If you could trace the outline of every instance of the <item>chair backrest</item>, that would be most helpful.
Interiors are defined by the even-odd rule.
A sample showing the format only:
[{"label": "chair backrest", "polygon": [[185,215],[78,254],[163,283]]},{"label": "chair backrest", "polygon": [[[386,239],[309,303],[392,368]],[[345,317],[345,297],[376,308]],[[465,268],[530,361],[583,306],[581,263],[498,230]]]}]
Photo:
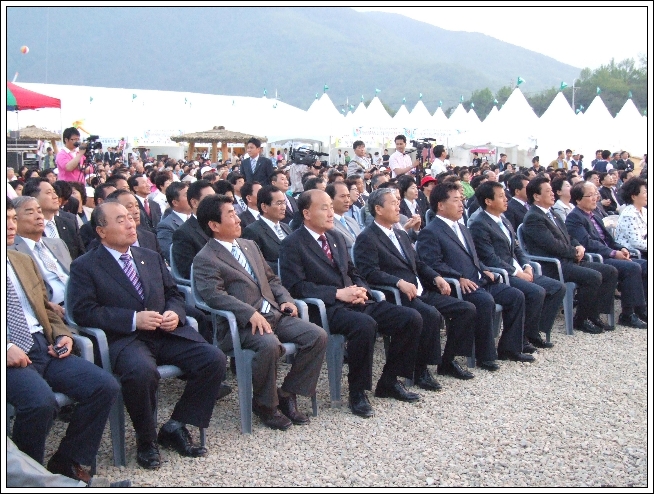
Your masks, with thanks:
[{"label": "chair backrest", "polygon": [[431,208],[427,210],[425,214],[425,225],[427,225],[435,218],[435,214]]},{"label": "chair backrest", "polygon": [[518,239],[519,244],[521,249],[528,255],[530,254],[527,248],[523,238],[522,231],[522,224],[519,224],[516,232]]},{"label": "chair backrest", "polygon": [[169,255],[170,259],[170,271],[173,278],[176,283],[180,285],[191,286],[191,281],[182,277],[178,271],[174,260],[173,251],[173,246],[171,243]]}]

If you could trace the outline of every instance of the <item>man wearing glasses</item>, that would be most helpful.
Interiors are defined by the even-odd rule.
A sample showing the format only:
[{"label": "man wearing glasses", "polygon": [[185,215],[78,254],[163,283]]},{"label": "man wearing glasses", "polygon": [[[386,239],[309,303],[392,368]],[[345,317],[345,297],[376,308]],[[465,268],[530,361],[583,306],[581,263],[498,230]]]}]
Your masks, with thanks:
[{"label": "man wearing glasses", "polygon": [[84,153],[86,146],[85,142],[80,144],[80,132],[74,127],[64,129],[63,136],[64,148],[61,149],[57,155],[55,160],[58,170],[58,179],[65,181],[85,183],[85,175],[84,164],[85,160]]}]

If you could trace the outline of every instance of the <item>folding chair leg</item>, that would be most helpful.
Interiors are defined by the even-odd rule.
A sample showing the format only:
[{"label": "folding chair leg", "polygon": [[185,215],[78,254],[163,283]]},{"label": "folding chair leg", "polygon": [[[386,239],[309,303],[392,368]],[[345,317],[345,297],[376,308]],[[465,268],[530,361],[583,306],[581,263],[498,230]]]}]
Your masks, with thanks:
[{"label": "folding chair leg", "polygon": [[344,355],[344,344],[345,338],[341,335],[331,335],[328,340],[327,350],[326,354],[330,392],[331,407],[339,407],[342,405],[341,398],[341,385]]},{"label": "folding chair leg", "polygon": [[312,408],[313,416],[316,417],[318,416],[318,406],[316,393],[315,393],[311,396]]},{"label": "folding chair leg", "polygon": [[252,434],[252,399],[253,395],[252,386],[252,359],[255,353],[250,350],[244,350],[242,353],[243,358],[236,358],[237,374],[237,381],[238,389],[242,431],[243,434]]},{"label": "folding chair leg", "polygon": [[110,412],[109,419],[114,462],[114,466],[126,466],[126,453],[125,430],[125,415],[123,399],[121,391],[115,401]]},{"label": "folding chair leg", "polygon": [[475,346],[473,341],[472,355],[471,356],[467,358],[467,366],[470,368],[475,368],[476,364],[475,357]]},{"label": "folding chair leg", "polygon": [[574,295],[576,288],[576,284],[569,282],[565,283],[566,287],[566,293],[563,302],[564,317],[565,321],[566,333],[568,335],[574,335],[573,310],[573,305]]}]

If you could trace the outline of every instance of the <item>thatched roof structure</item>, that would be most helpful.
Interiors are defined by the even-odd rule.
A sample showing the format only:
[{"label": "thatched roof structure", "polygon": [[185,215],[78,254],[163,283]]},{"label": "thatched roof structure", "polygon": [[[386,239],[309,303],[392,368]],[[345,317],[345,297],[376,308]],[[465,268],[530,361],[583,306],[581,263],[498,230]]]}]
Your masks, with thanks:
[{"label": "thatched roof structure", "polygon": [[233,131],[226,130],[224,126],[214,126],[213,129],[201,132],[185,134],[176,136],[171,136],[170,139],[175,142],[204,143],[246,143],[249,139],[254,137],[263,142],[267,142],[267,138]]},{"label": "thatched roof structure", "polygon": [[19,130],[20,137],[24,139],[49,140],[53,140],[58,141],[62,139],[61,135],[56,133],[51,132],[37,127],[32,125],[23,128]]}]

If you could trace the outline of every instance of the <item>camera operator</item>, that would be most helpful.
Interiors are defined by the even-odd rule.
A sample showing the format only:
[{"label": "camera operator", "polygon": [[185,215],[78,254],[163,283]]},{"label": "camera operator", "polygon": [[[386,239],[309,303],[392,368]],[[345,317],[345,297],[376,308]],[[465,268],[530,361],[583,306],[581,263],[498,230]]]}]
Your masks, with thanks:
[{"label": "camera operator", "polygon": [[410,172],[416,168],[417,164],[417,160],[412,163],[410,155],[405,153],[406,145],[406,136],[402,135],[397,135],[395,138],[396,151],[390,156],[389,162],[392,173],[392,177],[395,178]]},{"label": "camera operator", "polygon": [[434,149],[434,156],[435,158],[431,166],[431,175],[435,178],[440,174],[447,171],[447,167],[444,161],[447,157],[447,153],[443,145],[437,145]]},{"label": "camera operator", "polygon": [[80,132],[74,127],[64,129],[63,136],[64,147],[58,153],[55,160],[58,170],[58,179],[61,180],[73,182],[85,183],[85,172],[84,165],[85,159],[84,154],[87,144],[85,143],[80,143]]},{"label": "camera operator", "polygon": [[347,178],[361,177],[365,180],[369,180],[372,166],[371,160],[367,156],[365,143],[359,139],[353,143],[353,147],[355,155],[349,162],[347,172]]}]

